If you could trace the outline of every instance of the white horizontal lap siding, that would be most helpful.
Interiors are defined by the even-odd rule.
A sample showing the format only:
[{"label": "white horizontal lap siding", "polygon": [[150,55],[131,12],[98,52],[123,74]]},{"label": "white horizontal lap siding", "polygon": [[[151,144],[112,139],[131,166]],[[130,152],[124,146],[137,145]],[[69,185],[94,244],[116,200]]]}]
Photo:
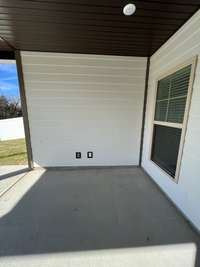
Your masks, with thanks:
[{"label": "white horizontal lap siding", "polygon": [[[151,57],[148,94],[146,116],[145,126],[144,145],[143,158],[142,165],[144,168],[166,193],[200,231],[200,167],[200,144],[199,140],[200,134],[200,58],[200,11],[198,11],[180,30]],[[197,66],[193,88],[193,91],[185,141],[178,184],[175,183],[149,160],[151,137],[152,117],[154,110],[154,100],[156,89],[156,79],[161,75],[167,72],[174,67],[195,56],[198,56]]]},{"label": "white horizontal lap siding", "polygon": [[[143,102],[147,58],[85,55],[32,52],[22,52],[22,61],[29,119],[34,163],[43,166],[74,166],[107,165],[138,165],[139,157]],[[87,151],[94,151],[94,159],[87,159]],[[75,154],[76,150],[82,152],[82,159],[75,159]]]}]

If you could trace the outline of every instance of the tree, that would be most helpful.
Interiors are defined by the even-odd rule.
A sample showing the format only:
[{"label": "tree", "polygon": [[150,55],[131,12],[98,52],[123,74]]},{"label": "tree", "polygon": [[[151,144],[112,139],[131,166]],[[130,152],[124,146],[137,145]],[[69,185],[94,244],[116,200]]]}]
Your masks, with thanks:
[{"label": "tree", "polygon": [[22,116],[22,112],[20,100],[19,98],[13,98],[9,100],[9,99],[2,95],[1,97],[0,95],[0,119],[4,119],[11,118],[20,117]]},{"label": "tree", "polygon": [[0,95],[0,119],[4,119],[7,118],[8,105],[8,101],[6,97],[2,95],[1,97]]}]

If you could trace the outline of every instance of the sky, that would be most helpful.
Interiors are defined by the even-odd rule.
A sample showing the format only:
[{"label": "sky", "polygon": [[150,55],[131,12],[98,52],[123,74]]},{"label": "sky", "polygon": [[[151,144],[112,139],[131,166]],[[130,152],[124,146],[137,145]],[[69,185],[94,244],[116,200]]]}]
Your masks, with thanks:
[{"label": "sky", "polygon": [[16,64],[0,64],[0,95],[2,95],[6,96],[10,98],[19,96],[19,90],[17,73]]}]

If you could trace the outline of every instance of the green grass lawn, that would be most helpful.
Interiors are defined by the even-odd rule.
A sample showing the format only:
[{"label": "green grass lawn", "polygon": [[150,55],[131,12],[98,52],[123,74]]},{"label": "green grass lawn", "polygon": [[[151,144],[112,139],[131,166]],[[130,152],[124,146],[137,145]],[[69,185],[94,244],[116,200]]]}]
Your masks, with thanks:
[{"label": "green grass lawn", "polygon": [[27,157],[26,148],[25,139],[15,139],[17,140],[1,141],[0,142],[0,165],[23,165],[27,164]]}]

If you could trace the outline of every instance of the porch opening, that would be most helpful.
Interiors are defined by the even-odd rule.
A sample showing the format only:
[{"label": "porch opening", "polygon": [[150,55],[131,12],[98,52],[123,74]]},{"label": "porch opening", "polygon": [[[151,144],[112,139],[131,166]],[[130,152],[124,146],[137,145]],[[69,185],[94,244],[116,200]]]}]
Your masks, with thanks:
[{"label": "porch opening", "polygon": [[26,138],[24,130],[23,114],[19,87],[16,60],[0,60],[0,178],[0,195],[16,182],[20,178],[19,174],[26,172],[28,168],[27,152],[26,145]]}]

